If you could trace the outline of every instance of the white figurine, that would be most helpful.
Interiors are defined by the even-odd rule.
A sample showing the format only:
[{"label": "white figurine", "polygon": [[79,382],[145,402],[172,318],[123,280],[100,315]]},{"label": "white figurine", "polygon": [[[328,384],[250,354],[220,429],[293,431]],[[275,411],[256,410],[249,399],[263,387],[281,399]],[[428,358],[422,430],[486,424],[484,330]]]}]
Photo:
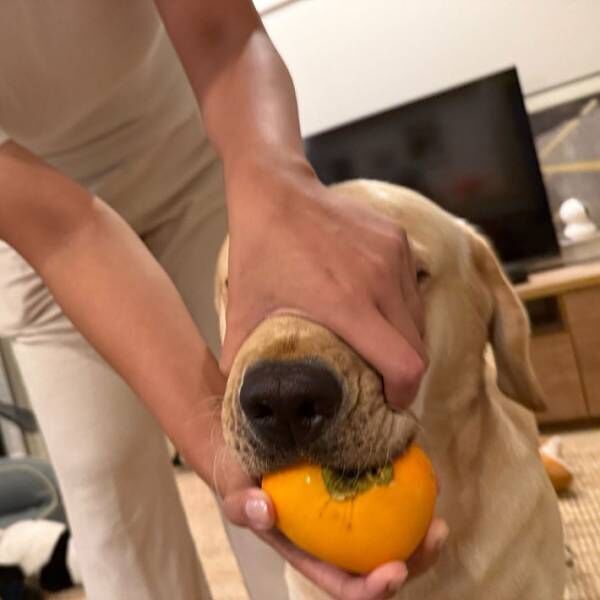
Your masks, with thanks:
[{"label": "white figurine", "polygon": [[582,202],[575,198],[569,198],[560,205],[559,214],[561,220],[565,225],[563,233],[568,240],[575,241],[579,241],[587,239],[594,236],[597,232],[597,227],[590,218],[586,208]]}]

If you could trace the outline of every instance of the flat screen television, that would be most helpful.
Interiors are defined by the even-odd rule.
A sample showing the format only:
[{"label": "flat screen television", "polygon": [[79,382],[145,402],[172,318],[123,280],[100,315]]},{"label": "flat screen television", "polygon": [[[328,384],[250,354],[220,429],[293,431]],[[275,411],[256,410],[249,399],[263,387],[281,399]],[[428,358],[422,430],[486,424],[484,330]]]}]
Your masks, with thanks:
[{"label": "flat screen television", "polygon": [[525,265],[532,260],[558,255],[558,245],[516,69],[512,68],[341,126],[309,137],[305,141],[307,156],[323,182],[332,183],[355,178],[373,178],[401,184],[419,191],[447,210],[479,227],[492,241],[505,266]]}]

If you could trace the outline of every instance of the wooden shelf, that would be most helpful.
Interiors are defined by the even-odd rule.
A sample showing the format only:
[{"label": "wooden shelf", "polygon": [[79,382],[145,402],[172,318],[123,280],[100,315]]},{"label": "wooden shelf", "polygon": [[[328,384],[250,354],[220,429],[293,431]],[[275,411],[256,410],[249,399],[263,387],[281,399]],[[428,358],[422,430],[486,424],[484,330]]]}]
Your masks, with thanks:
[{"label": "wooden shelf", "polygon": [[600,285],[600,260],[587,263],[563,267],[531,274],[527,282],[517,284],[515,288],[521,300],[531,300],[544,297],[559,295],[566,292]]},{"label": "wooden shelf", "polygon": [[563,267],[532,274],[527,282],[514,286],[528,310],[532,324],[531,352],[533,365],[547,398],[548,411],[537,416],[541,423],[575,421],[600,417],[600,321],[600,260]]}]

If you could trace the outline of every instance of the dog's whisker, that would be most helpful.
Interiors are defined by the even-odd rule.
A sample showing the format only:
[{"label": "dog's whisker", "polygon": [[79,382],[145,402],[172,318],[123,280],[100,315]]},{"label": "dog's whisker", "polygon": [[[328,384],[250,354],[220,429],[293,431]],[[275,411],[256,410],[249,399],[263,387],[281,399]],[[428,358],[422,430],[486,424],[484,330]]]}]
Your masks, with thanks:
[{"label": "dog's whisker", "polygon": [[419,419],[416,414],[411,408],[407,408],[405,411],[405,415],[412,421],[413,425],[421,431],[423,430],[423,427]]},{"label": "dog's whisker", "polygon": [[222,435],[221,429],[220,408],[215,407],[214,413],[211,417],[211,426],[209,432],[209,437],[211,445],[215,445],[216,437],[220,434]]},{"label": "dog's whisker", "polygon": [[385,411],[382,411],[382,419],[374,432],[374,435],[371,437],[367,454],[363,462],[363,468],[368,468],[373,466],[373,458],[376,454],[379,441],[383,426],[385,422],[387,416]]},{"label": "dog's whisker", "polygon": [[223,438],[221,427],[221,414],[223,399],[223,395],[212,395],[205,398],[207,405],[201,417],[209,419],[210,427],[208,433],[211,447],[218,448],[213,457],[210,480],[213,488],[219,496],[221,492],[219,485],[219,467],[225,463],[226,451],[222,444]]},{"label": "dog's whisker", "polygon": [[386,464],[390,462],[392,457],[392,444],[391,440],[393,439],[393,435],[396,423],[396,422],[392,415],[389,415],[389,419],[390,425],[387,437],[386,438],[386,443],[385,462]]},{"label": "dog's whisker", "polygon": [[354,394],[354,398],[352,403],[346,414],[345,419],[351,419],[354,413],[358,408],[360,404],[360,392],[361,386],[359,380],[356,385],[356,393]]},{"label": "dog's whisker", "polygon": [[212,486],[217,495],[217,496],[221,496],[220,492],[217,475],[217,461],[219,452],[218,450],[213,459],[211,478]]},{"label": "dog's whisker", "polygon": [[219,471],[223,471],[223,468],[219,469],[220,465],[221,467],[225,464],[226,454],[226,450],[222,447],[218,449],[213,458],[213,465],[211,478],[214,490],[219,497],[223,496],[222,495],[219,485],[218,475]]}]

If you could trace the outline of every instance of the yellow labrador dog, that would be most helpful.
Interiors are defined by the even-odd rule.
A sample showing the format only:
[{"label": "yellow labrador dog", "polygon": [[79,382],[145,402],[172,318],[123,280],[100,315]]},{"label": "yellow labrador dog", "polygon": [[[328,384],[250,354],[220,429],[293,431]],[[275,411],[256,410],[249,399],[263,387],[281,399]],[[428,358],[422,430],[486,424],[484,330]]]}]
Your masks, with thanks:
[{"label": "yellow labrador dog", "polygon": [[[472,229],[413,191],[377,181],[352,181],[336,186],[341,196],[355,196],[397,221],[407,232],[419,269],[418,277],[425,306],[426,341],[430,364],[411,411],[394,412],[385,404],[381,378],[352,349],[330,331],[314,323],[293,316],[277,316],[263,321],[240,348],[229,376],[222,416],[227,440],[249,471],[258,475],[304,458],[351,472],[380,465],[401,452],[416,435],[431,456],[442,488],[436,510],[449,524],[450,536],[437,565],[426,573],[407,582],[396,597],[403,600],[553,600],[562,599],[565,573],[561,524],[555,494],[539,460],[536,425],[530,409],[543,409],[543,397],[530,365],[527,316],[486,241]],[[224,336],[227,299],[227,243],[219,258],[216,282],[216,303]],[[290,568],[287,573],[291,600],[327,598],[325,594]]]}]

